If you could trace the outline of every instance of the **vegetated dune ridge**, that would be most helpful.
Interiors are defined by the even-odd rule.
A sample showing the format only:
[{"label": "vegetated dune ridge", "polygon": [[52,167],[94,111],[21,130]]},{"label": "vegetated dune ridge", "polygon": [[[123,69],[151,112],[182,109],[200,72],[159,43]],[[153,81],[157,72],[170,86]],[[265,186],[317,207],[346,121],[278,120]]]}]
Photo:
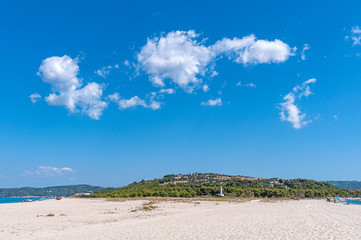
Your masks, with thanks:
[{"label": "vegetated dune ridge", "polygon": [[359,239],[361,235],[361,206],[328,203],[324,200],[307,200],[273,201],[255,200],[243,202],[227,201],[200,201],[193,199],[171,201],[155,200],[141,200],[109,201],[102,199],[64,199],[60,201],[50,200],[28,203],[0,204],[0,239]]}]

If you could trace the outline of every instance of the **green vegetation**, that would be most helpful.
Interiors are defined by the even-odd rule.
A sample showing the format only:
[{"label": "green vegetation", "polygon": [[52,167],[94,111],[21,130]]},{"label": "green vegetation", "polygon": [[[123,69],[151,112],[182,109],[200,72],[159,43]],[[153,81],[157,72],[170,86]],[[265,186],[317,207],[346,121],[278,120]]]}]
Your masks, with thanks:
[{"label": "green vegetation", "polygon": [[69,196],[73,195],[77,193],[87,193],[102,189],[101,188],[101,187],[96,186],[84,185],[71,185],[67,186],[58,186],[42,188],[22,187],[24,188],[4,188],[0,189],[0,197],[5,197],[28,196],[44,196],[48,197],[57,196]]},{"label": "green vegetation", "polygon": [[357,190],[361,190],[361,182],[359,181],[326,181],[329,183],[338,188],[342,189]]},{"label": "green vegetation", "polygon": [[132,183],[124,187],[113,189],[97,191],[90,196],[83,196],[86,197],[127,198],[132,197],[184,197],[186,198],[200,196],[219,196],[220,185],[222,185],[225,196],[232,197],[296,197],[301,198],[305,197],[310,198],[314,197],[337,196],[361,196],[361,191],[354,191],[343,189],[339,189],[329,183],[303,179],[291,179],[287,180],[277,179],[265,179],[215,174],[195,173],[196,174],[178,175],[167,175],[160,179],[156,179],[149,181],[144,180]]}]

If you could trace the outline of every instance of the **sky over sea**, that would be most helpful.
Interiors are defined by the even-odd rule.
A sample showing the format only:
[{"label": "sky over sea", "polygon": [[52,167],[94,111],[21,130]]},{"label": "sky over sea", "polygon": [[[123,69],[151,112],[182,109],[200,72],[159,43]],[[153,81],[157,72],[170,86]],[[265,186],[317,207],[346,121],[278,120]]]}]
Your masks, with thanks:
[{"label": "sky over sea", "polygon": [[319,180],[360,180],[361,158],[361,2],[315,1],[160,1],[106,1],[1,1],[0,6],[0,83],[0,187],[41,186],[77,184],[88,184],[104,186],[122,186],[134,181],[157,178],[170,173],[211,172],[259,177],[304,178]]}]

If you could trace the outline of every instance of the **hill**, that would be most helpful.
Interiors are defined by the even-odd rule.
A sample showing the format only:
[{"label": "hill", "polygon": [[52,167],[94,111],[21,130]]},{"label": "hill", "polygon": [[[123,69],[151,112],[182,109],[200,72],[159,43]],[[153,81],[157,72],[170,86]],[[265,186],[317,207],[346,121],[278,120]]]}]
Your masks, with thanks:
[{"label": "hill", "polygon": [[89,197],[119,197],[123,198],[132,197],[148,197],[152,196],[171,197],[219,196],[221,184],[223,188],[223,192],[226,196],[239,197],[313,197],[336,196],[361,196],[361,191],[354,191],[337,188],[329,183],[305,179],[285,179],[271,178],[271,179],[233,175],[227,175],[211,173],[195,173],[191,174],[169,174],[160,179],[148,180],[144,180],[132,183],[124,187],[96,192]]},{"label": "hill", "polygon": [[97,190],[99,190],[102,188],[98,186],[84,185],[69,185],[67,186],[56,186],[41,188],[26,187],[18,188],[1,188],[0,191],[0,197],[9,197],[32,196],[45,196],[49,197],[54,196],[70,196],[77,193],[91,193]]},{"label": "hill", "polygon": [[359,190],[361,190],[361,182],[359,181],[326,181],[326,182],[331,184],[336,187],[342,189]]}]

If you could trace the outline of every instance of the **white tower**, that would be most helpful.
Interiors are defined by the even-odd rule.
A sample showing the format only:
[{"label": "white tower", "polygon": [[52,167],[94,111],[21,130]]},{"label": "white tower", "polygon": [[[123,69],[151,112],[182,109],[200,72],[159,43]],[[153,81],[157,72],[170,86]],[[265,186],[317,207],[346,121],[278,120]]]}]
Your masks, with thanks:
[{"label": "white tower", "polygon": [[224,197],[224,195],[222,189],[222,184],[220,187],[220,196],[223,197]]}]

